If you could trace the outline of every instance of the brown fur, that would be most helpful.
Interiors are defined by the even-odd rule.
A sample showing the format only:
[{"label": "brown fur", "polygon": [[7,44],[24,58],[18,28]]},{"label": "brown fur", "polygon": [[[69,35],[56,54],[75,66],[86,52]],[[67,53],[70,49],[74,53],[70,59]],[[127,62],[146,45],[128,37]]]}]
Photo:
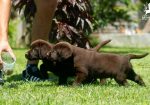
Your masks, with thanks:
[{"label": "brown fur", "polygon": [[126,85],[128,79],[133,81],[140,85],[144,86],[145,84],[141,77],[134,72],[132,65],[130,62],[131,59],[137,59],[142,58],[148,55],[148,53],[146,53],[142,55],[133,55],[135,54],[122,55],[110,53],[100,53],[93,51],[88,50],[74,46],[66,42],[60,42],[53,47],[53,50],[49,56],[55,61],[63,62],[65,60],[71,57],[73,58],[74,66],[74,67],[76,70],[76,78],[74,84],[76,85],[80,84],[84,81],[90,79],[94,79],[98,78],[102,79],[109,78],[114,78],[116,82],[120,85]]},{"label": "brown fur", "polygon": [[[25,55],[25,57],[29,60],[42,60],[43,62],[43,63],[40,67],[41,75],[42,73],[42,78],[44,79],[48,78],[48,76],[47,71],[51,71],[52,72],[56,75],[59,76],[59,84],[66,84],[67,80],[67,79],[69,76],[73,76],[75,75],[73,63],[72,59],[68,59],[63,62],[58,62],[55,64],[54,65],[50,58],[49,60],[47,57],[48,52],[50,53],[52,49],[52,48],[54,45],[49,43],[49,42],[44,41],[39,39],[40,40],[37,40],[33,42],[32,43],[30,47],[30,48]],[[109,42],[111,42],[107,40],[99,44],[94,48],[92,49],[88,49],[90,50],[97,51],[103,46]],[[91,79],[90,83],[92,81]]]},{"label": "brown fur", "polygon": [[112,40],[109,39],[107,40],[106,40],[100,43],[96,46],[95,47],[90,49],[90,50],[97,51]]},{"label": "brown fur", "polygon": [[26,58],[30,60],[37,60],[42,59],[40,60],[48,58],[47,57],[47,52],[51,51],[53,44],[51,44],[43,40],[39,39],[40,40],[37,40],[31,43],[30,50],[29,49],[25,55]]},{"label": "brown fur", "polygon": [[50,43],[46,41],[39,39],[40,40],[35,40],[35,41],[31,43],[30,49],[26,52],[25,57],[29,60],[42,60],[43,62],[43,63],[40,67],[40,78],[44,79],[48,79],[48,75],[47,71],[49,71],[49,68],[53,69],[53,62],[52,62],[48,60],[47,59],[47,52],[51,51],[53,44]]}]

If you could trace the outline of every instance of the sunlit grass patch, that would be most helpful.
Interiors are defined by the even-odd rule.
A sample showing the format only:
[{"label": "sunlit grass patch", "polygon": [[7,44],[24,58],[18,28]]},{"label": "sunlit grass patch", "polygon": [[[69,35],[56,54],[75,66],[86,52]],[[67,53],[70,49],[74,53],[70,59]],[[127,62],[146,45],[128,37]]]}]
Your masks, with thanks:
[{"label": "sunlit grass patch", "polygon": [[[142,87],[135,83],[131,81],[129,81],[129,85],[124,87],[125,86],[118,86],[118,84],[112,79],[108,79],[106,84],[105,85],[101,85],[97,82],[94,84],[88,84],[74,87],[70,85],[68,86],[58,86],[57,81],[57,80],[53,81],[39,82],[26,82],[22,81],[21,74],[22,72],[25,68],[26,64],[26,60],[24,56],[26,49],[15,49],[14,51],[17,57],[17,59],[13,75],[5,77],[6,82],[4,86],[0,86],[0,105],[27,105],[31,104],[32,105],[149,105],[150,101],[150,55],[144,58],[140,59],[136,59],[131,61],[135,70],[136,73],[140,74],[147,86],[146,87]],[[102,51],[120,53],[132,53],[141,54],[145,52],[150,52],[150,48],[144,49],[137,49],[135,48],[132,52],[132,49],[126,48],[103,48]]]}]

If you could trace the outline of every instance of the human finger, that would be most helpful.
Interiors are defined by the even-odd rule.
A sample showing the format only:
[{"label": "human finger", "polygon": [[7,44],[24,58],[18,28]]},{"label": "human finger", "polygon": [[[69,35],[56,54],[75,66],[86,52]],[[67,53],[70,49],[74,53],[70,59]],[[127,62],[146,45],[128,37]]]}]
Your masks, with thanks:
[{"label": "human finger", "polygon": [[12,57],[16,62],[16,57],[13,52],[12,50],[8,50],[8,52]]}]

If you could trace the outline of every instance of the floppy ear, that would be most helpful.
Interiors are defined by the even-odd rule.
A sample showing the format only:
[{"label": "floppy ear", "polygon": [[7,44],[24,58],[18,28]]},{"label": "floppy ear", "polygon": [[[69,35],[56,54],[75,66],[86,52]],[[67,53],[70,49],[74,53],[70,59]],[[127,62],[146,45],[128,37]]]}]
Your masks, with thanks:
[{"label": "floppy ear", "polygon": [[40,59],[39,56],[39,50],[40,46],[39,48],[40,44],[41,41],[40,40],[36,40],[32,42],[30,46],[30,49],[26,52],[25,57],[29,60],[35,60]]},{"label": "floppy ear", "polygon": [[30,48],[35,48],[33,47],[39,46],[39,44],[44,40],[39,39],[34,41],[33,41],[30,46]]},{"label": "floppy ear", "polygon": [[35,41],[31,43],[31,47],[32,49],[36,49],[37,52],[38,50],[38,55],[39,59],[42,59],[47,57],[47,53],[51,50],[52,50],[52,44],[49,43],[49,42],[39,39],[37,40],[35,40]]},{"label": "floppy ear", "polygon": [[52,50],[52,47],[53,45],[46,41],[42,40],[39,42],[40,47],[39,45],[39,55],[41,59],[47,58],[47,53]]},{"label": "floppy ear", "polygon": [[47,58],[48,54],[47,56],[48,52],[50,52],[52,49],[52,44],[44,43],[43,43],[40,48],[40,51],[39,56],[41,56],[43,58]]},{"label": "floppy ear", "polygon": [[60,42],[54,46],[54,50],[56,51],[59,56],[60,57],[64,59],[66,59],[72,56],[73,52],[73,50],[72,45],[67,42]]}]

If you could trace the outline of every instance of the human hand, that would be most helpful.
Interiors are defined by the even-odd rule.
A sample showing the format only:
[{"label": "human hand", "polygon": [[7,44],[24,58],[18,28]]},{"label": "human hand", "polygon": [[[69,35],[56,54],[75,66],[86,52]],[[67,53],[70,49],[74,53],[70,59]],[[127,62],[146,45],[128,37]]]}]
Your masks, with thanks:
[{"label": "human hand", "polygon": [[1,52],[2,53],[4,51],[10,53],[10,55],[14,58],[12,59],[16,60],[16,58],[7,40],[5,41],[1,40],[3,41],[0,40],[0,64],[2,64]]}]

